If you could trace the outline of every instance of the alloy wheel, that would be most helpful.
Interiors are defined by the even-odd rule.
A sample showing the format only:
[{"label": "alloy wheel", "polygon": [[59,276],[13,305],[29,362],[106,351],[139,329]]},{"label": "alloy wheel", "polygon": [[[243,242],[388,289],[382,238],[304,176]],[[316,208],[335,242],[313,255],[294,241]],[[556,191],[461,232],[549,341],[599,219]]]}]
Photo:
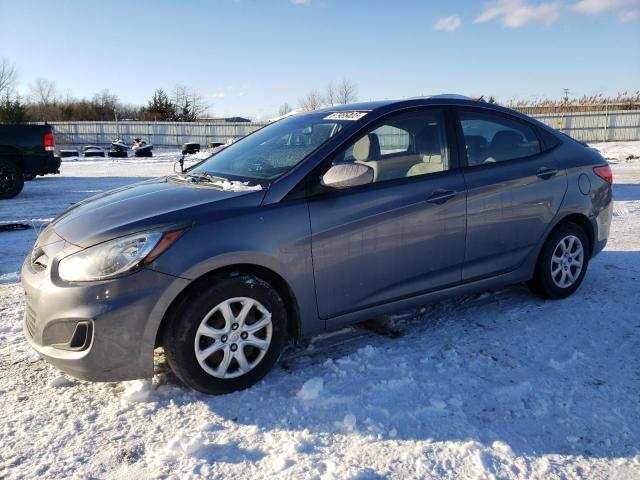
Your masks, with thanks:
[{"label": "alloy wheel", "polygon": [[551,272],[551,276],[555,285],[561,288],[569,288],[577,281],[583,268],[584,258],[584,249],[581,240],[577,237],[573,235],[568,235],[560,240],[553,252],[550,268]]},{"label": "alloy wheel", "polygon": [[202,369],[212,376],[224,379],[235,378],[245,374],[257,366],[266,354],[271,343],[273,328],[271,314],[261,303],[254,299],[246,297],[235,297],[221,302],[208,312],[201,322],[196,332],[194,343],[195,356]]}]

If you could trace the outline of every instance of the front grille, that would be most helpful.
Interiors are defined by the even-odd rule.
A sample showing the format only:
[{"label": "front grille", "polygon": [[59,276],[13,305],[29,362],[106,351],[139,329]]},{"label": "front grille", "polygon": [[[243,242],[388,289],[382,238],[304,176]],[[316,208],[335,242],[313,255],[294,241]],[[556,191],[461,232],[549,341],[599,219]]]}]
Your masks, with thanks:
[{"label": "front grille", "polygon": [[27,303],[26,306],[26,314],[25,319],[27,330],[30,336],[33,337],[35,333],[36,327],[36,320],[35,313],[32,307]]}]

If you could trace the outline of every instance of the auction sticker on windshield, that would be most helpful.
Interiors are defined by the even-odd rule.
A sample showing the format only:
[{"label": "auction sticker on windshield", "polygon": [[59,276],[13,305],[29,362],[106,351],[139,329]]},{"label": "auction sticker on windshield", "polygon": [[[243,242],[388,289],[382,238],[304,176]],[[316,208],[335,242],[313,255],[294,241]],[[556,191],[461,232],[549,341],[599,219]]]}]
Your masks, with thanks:
[{"label": "auction sticker on windshield", "polygon": [[336,112],[331,114],[324,118],[324,120],[348,120],[355,121],[360,119],[364,117],[368,112],[354,111],[345,111],[343,112]]}]

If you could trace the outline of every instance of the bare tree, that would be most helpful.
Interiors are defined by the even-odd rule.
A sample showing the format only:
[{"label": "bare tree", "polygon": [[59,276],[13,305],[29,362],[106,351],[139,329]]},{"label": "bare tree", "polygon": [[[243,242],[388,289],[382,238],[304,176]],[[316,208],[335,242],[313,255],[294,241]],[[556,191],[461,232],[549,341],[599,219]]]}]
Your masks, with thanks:
[{"label": "bare tree", "polygon": [[196,90],[184,85],[176,85],[174,88],[172,101],[176,108],[176,120],[181,121],[195,121],[200,117],[208,110],[209,106],[201,95]]},{"label": "bare tree", "polygon": [[317,89],[313,89],[308,92],[304,97],[299,100],[299,106],[301,110],[306,111],[312,111],[318,109],[323,106],[323,99],[321,93]]},{"label": "bare tree", "polygon": [[292,109],[291,105],[286,102],[279,107],[278,114],[278,116],[282,116],[287,114],[291,112],[293,110]]},{"label": "bare tree", "polygon": [[29,93],[27,98],[29,105],[29,113],[32,118],[37,121],[54,121],[62,119],[60,110],[57,104],[57,96],[56,87],[54,82],[44,78],[38,77],[33,83],[29,85]]},{"label": "bare tree", "polygon": [[329,82],[326,87],[325,100],[326,104],[330,106],[334,106],[337,102],[337,90],[335,85],[333,82]]},{"label": "bare tree", "polygon": [[338,104],[346,104],[351,103],[357,100],[357,85],[352,81],[344,77],[338,84],[337,89],[337,97],[336,99]]},{"label": "bare tree", "polygon": [[0,96],[11,89],[16,80],[17,74],[15,67],[7,58],[3,57],[0,60]]},{"label": "bare tree", "polygon": [[30,92],[30,99],[32,103],[39,104],[45,108],[55,101],[56,97],[56,87],[54,82],[41,77],[38,77],[29,88]]}]

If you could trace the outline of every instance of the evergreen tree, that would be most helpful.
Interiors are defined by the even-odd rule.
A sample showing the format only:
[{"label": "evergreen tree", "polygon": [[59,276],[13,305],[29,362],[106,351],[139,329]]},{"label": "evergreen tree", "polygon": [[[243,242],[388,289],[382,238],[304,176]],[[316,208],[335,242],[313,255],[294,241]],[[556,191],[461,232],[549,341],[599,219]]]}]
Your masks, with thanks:
[{"label": "evergreen tree", "polygon": [[0,123],[25,123],[28,119],[27,106],[22,101],[19,95],[16,95],[12,100],[8,92],[0,103]]},{"label": "evergreen tree", "polygon": [[158,121],[168,121],[176,119],[176,107],[170,100],[168,96],[163,89],[159,89],[154,92],[154,94],[152,98],[143,112],[143,116],[148,119]]}]

